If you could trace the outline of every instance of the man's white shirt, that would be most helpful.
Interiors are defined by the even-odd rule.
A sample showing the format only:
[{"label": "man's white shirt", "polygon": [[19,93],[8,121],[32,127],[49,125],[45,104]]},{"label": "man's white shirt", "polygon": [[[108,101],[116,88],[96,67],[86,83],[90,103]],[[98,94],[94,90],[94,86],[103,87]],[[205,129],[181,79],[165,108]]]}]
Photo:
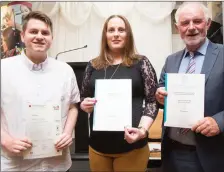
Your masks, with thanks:
[{"label": "man's white shirt", "polygon": [[[42,63],[37,66],[23,54],[16,56],[1,60],[1,124],[13,137],[22,138],[25,136],[25,125],[24,108],[28,103],[37,104],[45,104],[51,102],[60,104],[61,108],[61,124],[63,129],[65,125],[70,104],[73,103],[78,103],[80,100],[80,96],[75,74],[72,69],[68,64],[61,62],[49,57]],[[67,171],[71,166],[71,158],[69,149],[68,148],[63,151],[62,156],[48,158],[29,160],[23,160],[23,157],[16,157],[8,156],[6,152],[2,149],[1,152],[1,170],[6,171],[10,170],[15,171]]]}]

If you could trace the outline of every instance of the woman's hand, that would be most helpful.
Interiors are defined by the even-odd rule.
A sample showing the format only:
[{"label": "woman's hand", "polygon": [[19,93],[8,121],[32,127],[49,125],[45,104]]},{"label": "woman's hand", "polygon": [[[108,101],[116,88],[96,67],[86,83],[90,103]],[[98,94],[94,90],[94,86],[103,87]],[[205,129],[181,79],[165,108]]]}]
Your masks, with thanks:
[{"label": "woman's hand", "polygon": [[80,108],[87,113],[91,113],[93,110],[94,105],[96,104],[97,100],[94,98],[86,97],[88,98],[85,98],[82,102],[81,101]]},{"label": "woman's hand", "polygon": [[146,134],[147,136],[147,132],[141,128],[125,127],[124,132],[124,138],[127,142],[131,144],[137,141],[146,137],[147,137]]}]

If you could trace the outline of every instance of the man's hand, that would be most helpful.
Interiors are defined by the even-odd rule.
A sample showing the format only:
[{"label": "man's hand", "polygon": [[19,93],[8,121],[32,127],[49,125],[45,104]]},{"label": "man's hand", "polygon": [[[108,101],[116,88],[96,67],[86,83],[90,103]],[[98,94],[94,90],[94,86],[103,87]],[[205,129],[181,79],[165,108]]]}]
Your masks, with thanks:
[{"label": "man's hand", "polygon": [[55,146],[57,150],[61,150],[66,148],[70,146],[71,145],[73,141],[72,140],[72,134],[63,133],[59,138],[57,142],[56,141]]},{"label": "man's hand", "polygon": [[159,88],[158,88],[155,95],[157,100],[160,104],[164,105],[164,97],[167,96],[167,92],[165,91],[165,87],[161,87]]},{"label": "man's hand", "polygon": [[219,134],[220,132],[219,126],[218,125],[216,121],[211,117],[205,117],[204,119],[200,120],[197,124],[193,126],[191,130],[196,132],[197,133],[201,133],[201,134],[206,136],[209,137],[215,136]]},{"label": "man's hand", "polygon": [[31,141],[30,141],[26,138],[21,139],[15,138],[10,138],[4,141],[3,142],[3,146],[5,149],[9,154],[10,155],[14,156],[18,156],[22,155],[22,152],[32,147],[32,145]]}]

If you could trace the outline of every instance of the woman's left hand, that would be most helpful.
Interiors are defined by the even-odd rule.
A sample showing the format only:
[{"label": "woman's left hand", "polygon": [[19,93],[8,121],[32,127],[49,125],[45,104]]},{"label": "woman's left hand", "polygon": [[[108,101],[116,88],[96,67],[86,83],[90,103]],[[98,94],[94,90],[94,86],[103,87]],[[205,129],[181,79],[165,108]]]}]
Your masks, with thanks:
[{"label": "woman's left hand", "polygon": [[127,142],[131,144],[141,139],[146,137],[146,133],[140,129],[138,128],[129,127],[125,127],[124,130],[124,138]]}]

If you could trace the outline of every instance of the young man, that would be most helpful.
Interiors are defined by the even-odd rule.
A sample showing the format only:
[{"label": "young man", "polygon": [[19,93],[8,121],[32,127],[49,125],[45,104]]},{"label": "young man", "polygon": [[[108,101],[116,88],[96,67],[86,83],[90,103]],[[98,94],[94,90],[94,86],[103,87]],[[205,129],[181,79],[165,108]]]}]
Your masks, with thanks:
[{"label": "young man", "polygon": [[[47,52],[51,45],[53,40],[52,29],[53,31],[51,19],[41,12],[35,11],[31,12],[24,18],[21,38],[25,45],[25,51],[20,55],[1,60],[1,80],[1,90],[2,88],[1,97],[1,167],[1,171],[67,171],[71,166],[71,160],[69,147],[72,143],[72,134],[77,118],[78,112],[76,104],[80,101],[80,97],[75,75],[71,67],[65,63],[57,61],[54,59],[47,56]],[[32,106],[37,106],[40,108],[43,106],[47,107],[53,104],[62,112],[59,115],[61,119],[61,125],[62,131],[55,142],[52,147],[58,150],[62,150],[62,155],[47,158],[29,159],[23,159],[23,153],[25,151],[33,146],[32,140],[26,136],[26,131],[30,129],[26,127],[26,121],[29,114],[27,110],[28,104]],[[49,113],[43,114],[46,115],[56,115]]]},{"label": "young man", "polygon": [[[186,48],[174,54],[170,55],[167,59],[161,74],[159,85],[156,94],[157,101],[162,105],[164,104],[164,97],[169,96],[164,89],[165,81],[165,73],[200,73],[205,74],[205,83],[204,118],[194,125],[191,130],[169,127],[163,127],[162,155],[163,161],[163,171],[166,172],[222,172],[224,167],[224,147],[224,95],[224,62],[223,45],[211,43],[206,37],[211,21],[209,16],[207,7],[200,3],[196,2],[189,2],[180,6],[175,15],[176,25],[182,40],[186,43]],[[192,58],[189,57],[193,54]]]}]

